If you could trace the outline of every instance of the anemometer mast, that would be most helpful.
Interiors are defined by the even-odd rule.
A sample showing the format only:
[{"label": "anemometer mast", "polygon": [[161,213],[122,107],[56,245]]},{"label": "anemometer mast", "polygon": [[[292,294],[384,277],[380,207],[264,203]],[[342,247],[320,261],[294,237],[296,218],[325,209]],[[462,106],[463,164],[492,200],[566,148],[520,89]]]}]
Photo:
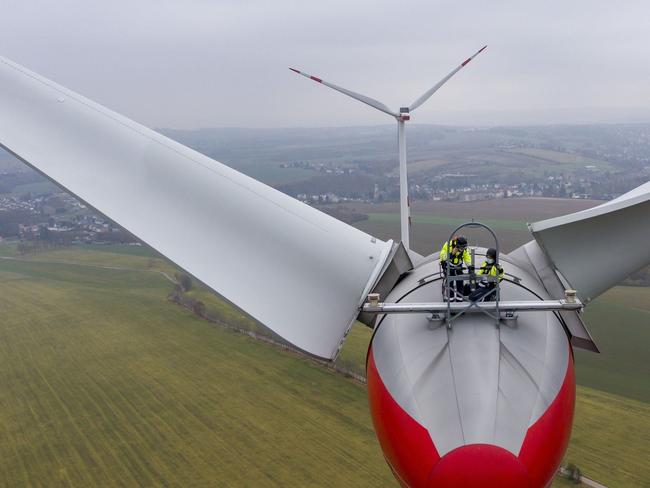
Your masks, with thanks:
[{"label": "anemometer mast", "polygon": [[410,120],[410,113],[425,102],[454,75],[488,46],[484,46],[478,51],[458,66],[445,77],[423,94],[408,107],[401,107],[398,112],[394,111],[380,101],[327,82],[319,78],[293,68],[289,69],[316,82],[320,83],[368,105],[395,118],[398,126],[398,149],[400,184],[400,219],[401,239],[406,250],[410,249],[410,228],[411,224],[410,209],[410,200],[408,194],[408,186],[405,133],[405,122]]}]

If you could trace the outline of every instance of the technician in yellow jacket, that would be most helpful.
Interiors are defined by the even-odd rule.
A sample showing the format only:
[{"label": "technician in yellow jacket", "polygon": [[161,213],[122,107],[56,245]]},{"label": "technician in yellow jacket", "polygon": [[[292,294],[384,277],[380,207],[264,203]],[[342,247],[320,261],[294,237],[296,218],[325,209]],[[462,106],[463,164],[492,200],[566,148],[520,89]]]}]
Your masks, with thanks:
[{"label": "technician in yellow jacket", "polygon": [[[455,276],[464,274],[463,267],[466,266],[468,270],[473,271],[471,264],[471,257],[468,248],[467,238],[461,235],[455,237],[449,242],[445,242],[440,252],[440,262],[444,276],[448,268],[449,276]],[[465,287],[464,280],[451,281],[449,301],[462,301]],[[452,294],[453,289],[455,288],[456,293]]]},{"label": "technician in yellow jacket", "polygon": [[495,248],[489,248],[486,253],[486,259],[477,272],[478,281],[476,290],[471,293],[470,298],[471,301],[483,300],[488,301],[495,300],[496,296],[496,281],[481,279],[481,277],[498,277],[499,284],[504,279],[504,270],[497,261],[497,252]]}]

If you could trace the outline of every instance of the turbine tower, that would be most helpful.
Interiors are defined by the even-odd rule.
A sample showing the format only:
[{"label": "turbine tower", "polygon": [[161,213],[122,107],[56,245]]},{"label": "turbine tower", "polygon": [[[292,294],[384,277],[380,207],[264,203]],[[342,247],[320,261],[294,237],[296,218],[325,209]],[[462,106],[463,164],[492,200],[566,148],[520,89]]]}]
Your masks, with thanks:
[{"label": "turbine tower", "polygon": [[410,250],[410,227],[411,223],[410,212],[410,203],[408,193],[405,129],[405,122],[410,120],[410,113],[423,104],[452,77],[487,47],[486,45],[464,61],[446,76],[424,93],[409,106],[400,108],[398,112],[393,110],[383,103],[370,97],[355,92],[323,80],[294,68],[289,69],[299,74],[351,97],[395,118],[397,122],[398,132],[398,148],[400,183],[400,217],[401,239],[405,249]]}]

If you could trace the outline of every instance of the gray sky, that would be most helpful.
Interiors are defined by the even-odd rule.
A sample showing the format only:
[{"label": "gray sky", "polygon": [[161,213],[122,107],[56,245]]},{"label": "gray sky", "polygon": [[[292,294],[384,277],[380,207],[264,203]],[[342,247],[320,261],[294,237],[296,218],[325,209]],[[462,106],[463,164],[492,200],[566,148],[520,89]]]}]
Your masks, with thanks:
[{"label": "gray sky", "polygon": [[409,103],[485,43],[489,47],[414,114],[413,120],[426,123],[477,124],[650,121],[650,1],[552,0],[541,2],[511,1],[339,1],[131,0],[93,1],[69,0],[0,0],[0,54],[149,126],[185,128],[237,126],[244,127],[327,126],[392,123],[389,117],[288,71],[290,65],[376,98],[395,108]]}]

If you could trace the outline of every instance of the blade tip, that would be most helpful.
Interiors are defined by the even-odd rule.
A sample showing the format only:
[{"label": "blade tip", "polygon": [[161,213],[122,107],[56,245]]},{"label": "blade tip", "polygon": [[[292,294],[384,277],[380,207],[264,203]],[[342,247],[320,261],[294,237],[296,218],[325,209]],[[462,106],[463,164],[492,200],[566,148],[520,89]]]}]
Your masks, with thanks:
[{"label": "blade tip", "polygon": [[289,68],[290,70],[296,73],[300,74],[300,71],[294,68],[290,67]]}]

